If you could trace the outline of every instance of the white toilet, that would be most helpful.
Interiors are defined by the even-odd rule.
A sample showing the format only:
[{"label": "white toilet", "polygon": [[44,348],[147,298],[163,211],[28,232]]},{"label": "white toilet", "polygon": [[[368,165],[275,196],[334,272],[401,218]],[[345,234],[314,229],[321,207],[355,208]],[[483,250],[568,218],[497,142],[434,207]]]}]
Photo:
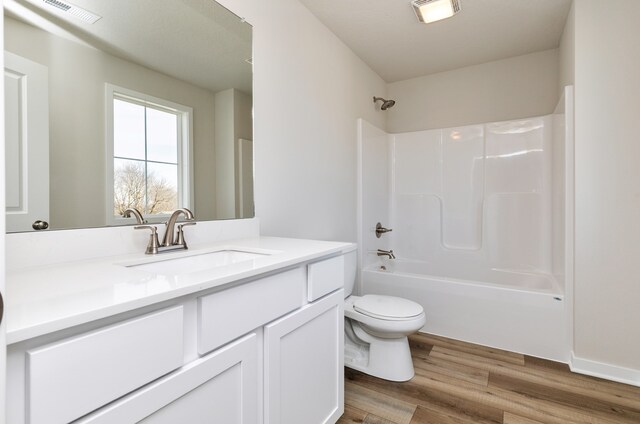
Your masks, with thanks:
[{"label": "white toilet", "polygon": [[418,331],[426,323],[426,316],[421,305],[403,298],[378,295],[355,296],[351,294],[354,288],[357,264],[356,253],[345,254],[345,305],[345,366],[379,378],[394,381],[409,381],[414,375],[414,371],[407,336]]}]

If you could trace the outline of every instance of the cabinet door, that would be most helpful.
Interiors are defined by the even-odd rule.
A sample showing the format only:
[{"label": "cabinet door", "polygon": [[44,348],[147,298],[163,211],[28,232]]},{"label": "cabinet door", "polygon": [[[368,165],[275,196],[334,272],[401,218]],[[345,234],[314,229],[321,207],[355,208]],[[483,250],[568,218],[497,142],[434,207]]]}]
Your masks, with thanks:
[{"label": "cabinet door", "polygon": [[266,424],[335,423],[344,411],[344,371],[343,367],[344,321],[343,313],[344,291],[340,290],[280,319],[265,327],[265,420]]},{"label": "cabinet door", "polygon": [[258,388],[259,374],[258,352],[259,346],[257,334],[253,333],[235,342],[185,366],[174,373],[83,419],[76,423],[107,424],[139,423],[150,424],[174,424],[178,423],[201,424],[219,423],[232,424],[255,424],[260,422],[258,405],[261,394]]}]

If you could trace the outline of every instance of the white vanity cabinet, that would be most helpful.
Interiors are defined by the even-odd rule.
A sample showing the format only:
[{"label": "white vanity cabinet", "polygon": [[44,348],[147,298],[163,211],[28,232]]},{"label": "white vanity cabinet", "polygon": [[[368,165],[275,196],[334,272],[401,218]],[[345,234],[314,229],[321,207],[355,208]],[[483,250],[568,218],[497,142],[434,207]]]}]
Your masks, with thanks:
[{"label": "white vanity cabinet", "polygon": [[344,256],[339,256],[307,264],[307,298],[310,303],[286,316],[267,325],[264,332],[265,344],[265,424],[335,423],[344,411],[344,370],[343,366],[344,334]]},{"label": "white vanity cabinet", "polygon": [[344,376],[343,361],[344,337],[343,290],[340,290],[266,326],[265,331],[265,423],[272,424],[327,423],[335,423],[344,411]]},{"label": "white vanity cabinet", "polygon": [[244,424],[335,423],[343,412],[343,307],[344,261],[341,255],[295,264],[260,275],[176,298],[125,313],[122,319],[114,316],[11,345],[8,351],[8,422],[12,424],[114,424],[143,423],[147,424],[204,423]]}]

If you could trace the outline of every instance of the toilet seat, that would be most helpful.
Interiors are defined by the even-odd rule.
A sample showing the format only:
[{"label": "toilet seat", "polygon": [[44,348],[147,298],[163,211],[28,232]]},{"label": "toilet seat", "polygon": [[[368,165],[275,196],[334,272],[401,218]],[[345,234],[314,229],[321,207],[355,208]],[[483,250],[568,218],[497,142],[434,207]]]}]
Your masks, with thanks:
[{"label": "toilet seat", "polygon": [[423,314],[423,309],[421,305],[406,299],[391,296],[371,295],[365,295],[355,300],[353,304],[353,309],[361,314],[378,319],[392,321],[408,320],[413,319]]}]

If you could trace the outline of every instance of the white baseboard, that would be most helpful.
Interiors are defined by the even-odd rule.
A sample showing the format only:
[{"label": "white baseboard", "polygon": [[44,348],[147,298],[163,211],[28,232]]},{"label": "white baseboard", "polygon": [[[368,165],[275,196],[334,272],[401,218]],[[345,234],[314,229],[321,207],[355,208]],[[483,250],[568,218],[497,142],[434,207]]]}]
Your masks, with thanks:
[{"label": "white baseboard", "polygon": [[573,351],[571,353],[570,368],[572,372],[588,375],[626,384],[640,387],[640,370],[632,369],[576,357]]}]

